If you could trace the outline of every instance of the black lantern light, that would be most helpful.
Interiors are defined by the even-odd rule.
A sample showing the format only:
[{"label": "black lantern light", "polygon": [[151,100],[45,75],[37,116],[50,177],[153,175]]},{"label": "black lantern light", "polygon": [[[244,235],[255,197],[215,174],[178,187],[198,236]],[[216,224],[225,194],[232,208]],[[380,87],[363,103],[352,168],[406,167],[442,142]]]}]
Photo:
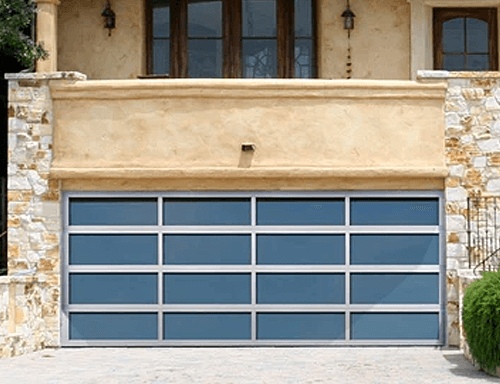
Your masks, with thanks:
[{"label": "black lantern light", "polygon": [[341,17],[345,18],[344,19],[344,29],[349,30],[349,31],[354,29],[354,20],[355,14],[351,11],[350,7],[349,0],[347,0],[346,10],[342,13]]},{"label": "black lantern light", "polygon": [[116,16],[115,12],[111,9],[111,5],[109,0],[105,3],[105,7],[101,13],[101,14],[105,19],[105,24],[104,28],[108,28],[109,32],[108,36],[111,36],[111,30],[115,28],[116,26]]}]

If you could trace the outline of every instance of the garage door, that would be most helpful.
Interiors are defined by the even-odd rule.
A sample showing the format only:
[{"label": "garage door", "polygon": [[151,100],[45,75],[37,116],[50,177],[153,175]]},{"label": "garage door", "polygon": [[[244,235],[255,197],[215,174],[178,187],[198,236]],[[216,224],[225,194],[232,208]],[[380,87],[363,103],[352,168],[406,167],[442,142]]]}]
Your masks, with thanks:
[{"label": "garage door", "polygon": [[441,227],[442,198],[439,193],[251,193],[65,194],[65,207],[62,340],[64,345],[197,345],[418,344],[437,345],[443,343]]}]

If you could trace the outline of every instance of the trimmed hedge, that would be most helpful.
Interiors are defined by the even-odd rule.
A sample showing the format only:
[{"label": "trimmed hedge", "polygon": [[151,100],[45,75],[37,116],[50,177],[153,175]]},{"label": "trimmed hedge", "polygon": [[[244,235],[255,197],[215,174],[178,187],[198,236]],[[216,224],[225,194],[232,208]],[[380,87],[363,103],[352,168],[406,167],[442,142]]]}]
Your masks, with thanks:
[{"label": "trimmed hedge", "polygon": [[493,371],[500,366],[500,272],[485,272],[482,279],[472,282],[470,286],[466,289],[463,304],[463,323],[469,348],[472,355],[483,369],[489,371]]}]

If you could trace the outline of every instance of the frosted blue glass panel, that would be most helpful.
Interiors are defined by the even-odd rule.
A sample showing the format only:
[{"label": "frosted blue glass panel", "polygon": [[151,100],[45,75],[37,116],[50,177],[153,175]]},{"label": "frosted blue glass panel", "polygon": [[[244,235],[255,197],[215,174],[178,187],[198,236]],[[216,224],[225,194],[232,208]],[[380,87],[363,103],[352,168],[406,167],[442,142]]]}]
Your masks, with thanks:
[{"label": "frosted blue glass panel", "polygon": [[351,303],[356,304],[439,304],[439,278],[438,274],[424,273],[413,274],[401,273],[396,273],[392,274],[386,273],[381,274],[361,273],[351,273]]},{"label": "frosted blue glass panel", "polygon": [[295,24],[295,29],[294,31],[295,37],[312,37],[312,0],[295,0],[294,2],[295,6],[294,10]]},{"label": "frosted blue glass panel", "polygon": [[69,221],[70,225],[157,225],[157,199],[125,198],[71,198],[69,205]]},{"label": "frosted blue glass panel", "polygon": [[447,53],[461,53],[465,52],[465,18],[456,18],[447,21],[443,23],[442,31],[442,35],[443,51]]},{"label": "frosted blue glass panel", "polygon": [[242,0],[242,31],[243,37],[271,37],[276,36],[276,0]]},{"label": "frosted blue glass panel", "polygon": [[170,340],[174,339],[181,340],[249,340],[251,337],[251,317],[249,313],[166,313],[164,316],[164,338]]},{"label": "frosted blue glass panel", "polygon": [[157,295],[158,290],[156,274],[136,274],[128,273],[102,274],[76,273],[69,276],[70,291],[69,304],[155,304],[158,302]]},{"label": "frosted blue glass panel", "polygon": [[439,337],[439,315],[436,313],[351,313],[351,339],[420,339],[437,340]]},{"label": "frosted blue glass panel", "polygon": [[164,303],[171,304],[249,304],[251,301],[250,288],[250,274],[228,274],[218,273],[210,274],[206,273],[188,274],[164,274]]},{"label": "frosted blue glass panel", "polygon": [[489,27],[487,22],[479,19],[471,18],[466,18],[467,32],[467,49],[468,53],[487,53],[489,50]]},{"label": "frosted blue glass panel", "polygon": [[126,234],[118,235],[98,234],[88,235],[72,234],[69,238],[69,263],[72,265],[102,265],[113,264],[117,265],[138,264],[157,264],[158,243],[158,239],[157,235],[144,235]]},{"label": "frosted blue glass panel", "polygon": [[188,76],[191,78],[222,78],[222,64],[223,60],[222,55],[222,41],[213,39],[205,39],[201,40],[189,40],[188,45]]},{"label": "frosted blue glass panel", "polygon": [[313,78],[313,41],[310,39],[295,39],[294,53],[295,57],[294,58],[295,78]]},{"label": "frosted blue glass panel", "polygon": [[170,37],[170,0],[153,0],[153,6],[152,4],[153,12],[153,37],[157,38],[159,37],[166,38]]},{"label": "frosted blue glass panel", "polygon": [[165,200],[164,207],[164,221],[165,225],[250,225],[250,199],[188,199],[171,199]]},{"label": "frosted blue glass panel", "polygon": [[252,40],[243,40],[242,44],[243,50],[243,78],[277,78],[277,46],[276,39],[254,39]]},{"label": "frosted blue glass panel", "polygon": [[464,55],[445,55],[447,54],[443,55],[443,68],[444,70],[453,71],[462,71],[467,69],[466,62],[466,56]]},{"label": "frosted blue glass panel", "polygon": [[257,235],[257,264],[344,264],[345,260],[345,239],[344,235],[269,235]]},{"label": "frosted blue glass panel", "polygon": [[163,39],[159,40],[153,40],[153,74],[168,74],[170,71],[170,39]]},{"label": "frosted blue glass panel", "polygon": [[344,199],[257,199],[257,221],[258,225],[345,225]]},{"label": "frosted blue glass panel", "polygon": [[69,316],[69,339],[74,340],[151,340],[157,339],[158,322],[158,315],[155,313],[71,313]]},{"label": "frosted blue glass panel", "polygon": [[251,258],[251,239],[250,235],[166,235],[164,238],[164,264],[250,264]]},{"label": "frosted blue glass panel", "polygon": [[397,235],[352,234],[350,238],[351,242],[351,264],[358,265],[362,264],[373,265],[383,264],[398,265],[430,265],[439,263],[439,235]]},{"label": "frosted blue glass panel", "polygon": [[345,339],[345,333],[344,314],[322,313],[259,313],[257,316],[257,339],[268,339],[281,340],[285,339],[304,340],[318,340]]},{"label": "frosted blue glass panel", "polygon": [[371,199],[353,198],[351,201],[351,225],[438,225],[439,221],[438,203],[438,199]]},{"label": "frosted blue glass panel", "polygon": [[261,273],[257,275],[257,302],[260,304],[341,304],[345,302],[345,276],[341,274],[281,274]]},{"label": "frosted blue glass panel", "polygon": [[199,0],[190,0],[188,3],[188,37],[222,37],[222,1],[206,0],[201,1]]},{"label": "frosted blue glass panel", "polygon": [[468,55],[467,58],[467,70],[479,71],[488,70],[489,68],[489,56],[487,55],[480,55],[474,54],[476,55]]}]

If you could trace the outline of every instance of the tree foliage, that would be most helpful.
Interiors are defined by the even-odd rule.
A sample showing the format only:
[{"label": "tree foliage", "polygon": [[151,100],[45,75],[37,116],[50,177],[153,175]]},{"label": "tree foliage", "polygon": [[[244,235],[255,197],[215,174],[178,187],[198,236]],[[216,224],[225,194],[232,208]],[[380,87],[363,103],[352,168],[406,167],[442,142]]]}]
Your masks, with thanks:
[{"label": "tree foliage", "polygon": [[35,16],[36,8],[33,0],[0,0],[0,52],[3,57],[11,57],[27,68],[32,68],[36,60],[46,58],[48,54],[41,45],[35,43],[31,37],[29,32],[31,24]]},{"label": "tree foliage", "polygon": [[468,344],[472,355],[482,367],[489,371],[493,371],[495,368],[500,366],[500,272],[485,272],[482,279],[475,281],[467,288],[463,301],[463,324]]}]

